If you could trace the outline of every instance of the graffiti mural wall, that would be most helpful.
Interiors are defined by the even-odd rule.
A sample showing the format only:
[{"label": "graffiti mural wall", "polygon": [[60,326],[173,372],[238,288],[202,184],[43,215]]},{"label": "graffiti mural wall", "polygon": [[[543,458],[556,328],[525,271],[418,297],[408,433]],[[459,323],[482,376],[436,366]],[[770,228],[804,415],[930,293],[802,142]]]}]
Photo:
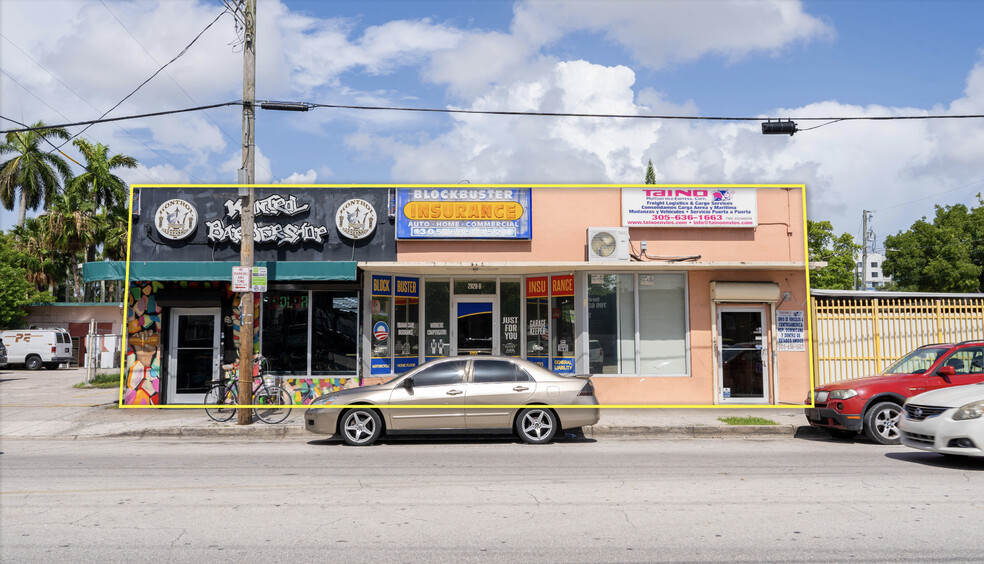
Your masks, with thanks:
[{"label": "graffiti mural wall", "polygon": [[156,302],[155,293],[164,286],[160,282],[146,282],[132,284],[129,290],[127,314],[127,349],[123,401],[127,405],[160,405],[161,309]]}]

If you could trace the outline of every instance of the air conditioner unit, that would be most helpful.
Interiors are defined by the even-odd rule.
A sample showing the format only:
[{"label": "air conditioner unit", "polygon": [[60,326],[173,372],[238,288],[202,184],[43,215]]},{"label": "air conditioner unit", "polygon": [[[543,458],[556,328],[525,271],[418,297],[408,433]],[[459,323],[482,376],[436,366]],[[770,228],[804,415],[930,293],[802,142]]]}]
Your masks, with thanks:
[{"label": "air conditioner unit", "polygon": [[628,228],[624,227],[601,228],[591,227],[587,229],[587,253],[589,262],[608,261],[630,261],[630,249]]}]

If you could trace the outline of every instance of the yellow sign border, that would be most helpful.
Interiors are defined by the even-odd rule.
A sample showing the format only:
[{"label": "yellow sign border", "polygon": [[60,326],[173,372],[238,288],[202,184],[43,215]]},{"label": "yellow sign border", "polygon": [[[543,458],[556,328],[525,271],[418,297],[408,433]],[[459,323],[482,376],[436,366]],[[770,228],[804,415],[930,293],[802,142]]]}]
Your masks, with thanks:
[{"label": "yellow sign border", "polygon": [[[478,188],[576,188],[582,189],[601,188],[696,188],[704,187],[717,188],[799,188],[802,194],[803,234],[807,298],[806,313],[807,349],[810,378],[810,404],[640,404],[564,405],[538,405],[543,408],[560,409],[783,409],[814,407],[815,385],[812,328],[814,320],[809,302],[810,294],[808,234],[805,184],[714,184],[710,183],[664,184],[608,184],[359,184],[136,184],[130,185],[126,260],[123,303],[124,312],[122,337],[119,397],[118,408],[126,409],[207,409],[205,405],[176,404],[162,405],[125,405],[123,401],[125,381],[127,348],[127,320],[132,232],[133,204],[133,193],[135,188],[197,188],[201,189],[250,187],[257,188],[445,188],[458,185],[461,189]],[[463,405],[462,408],[521,409],[528,405]],[[446,408],[446,405],[387,406],[380,405],[371,405],[378,409],[427,408]],[[290,409],[304,410],[311,409],[333,409],[345,406],[291,405]],[[267,405],[236,404],[225,407],[238,409],[271,408]]]}]

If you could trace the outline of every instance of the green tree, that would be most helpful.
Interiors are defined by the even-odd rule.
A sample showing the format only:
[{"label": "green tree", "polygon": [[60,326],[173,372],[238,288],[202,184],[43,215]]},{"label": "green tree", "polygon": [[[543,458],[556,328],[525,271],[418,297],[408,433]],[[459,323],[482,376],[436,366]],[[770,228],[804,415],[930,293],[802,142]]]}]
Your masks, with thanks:
[{"label": "green tree", "polygon": [[26,270],[27,278],[40,290],[54,294],[57,285],[63,284],[68,271],[69,260],[66,254],[59,251],[52,242],[48,228],[48,215],[42,215],[37,218],[28,218],[23,226],[15,227],[10,234],[10,244],[18,252],[19,266]]},{"label": "green tree", "polygon": [[853,237],[849,233],[844,233],[839,236],[833,235],[833,227],[829,221],[813,221],[807,220],[809,261],[814,262],[822,261],[828,264],[824,267],[810,270],[810,282],[811,288],[829,289],[854,289],[855,255],[862,247],[855,243]]},{"label": "green tree", "polygon": [[93,200],[97,208],[120,206],[126,204],[127,192],[127,184],[112,171],[126,167],[130,169],[137,167],[138,161],[133,157],[121,154],[109,155],[109,147],[100,143],[93,144],[84,139],[78,138],[73,141],[85,160],[84,171],[67,182],[66,189],[78,192]]},{"label": "green tree", "polygon": [[648,162],[645,179],[645,184],[656,184],[655,171],[651,159]]},{"label": "green tree", "polygon": [[21,227],[25,223],[27,209],[35,210],[41,205],[47,208],[58,193],[63,182],[71,178],[71,171],[66,161],[56,154],[47,152],[47,141],[52,138],[69,139],[69,133],[64,128],[44,128],[43,122],[39,121],[31,127],[38,128],[27,132],[6,134],[4,143],[0,143],[0,155],[12,153],[12,158],[0,164],[0,202],[7,210],[13,210],[15,205],[19,205],[19,216],[17,225]]},{"label": "green tree", "polygon": [[19,265],[24,259],[12,244],[12,238],[8,235],[0,235],[0,280],[4,280],[0,287],[0,329],[16,328],[20,327],[27,313],[26,306],[39,303],[49,303],[54,301],[54,297],[49,293],[39,291],[28,279],[27,270]]},{"label": "green tree", "polygon": [[[64,253],[68,260],[68,268],[75,301],[80,301],[84,294],[78,266],[84,257],[84,253],[96,244],[98,227],[96,206],[94,201],[77,191],[70,190],[55,199],[48,213],[38,219],[46,221],[46,228],[49,239],[53,247]],[[67,291],[65,300],[69,299]]]},{"label": "green tree", "polygon": [[122,154],[110,155],[109,147],[101,143],[91,143],[83,138],[72,141],[80,152],[85,162],[84,171],[67,183],[66,190],[74,198],[79,197],[93,202],[95,206],[93,216],[85,218],[90,228],[94,230],[95,238],[87,245],[85,259],[88,263],[97,260],[97,247],[102,246],[103,258],[111,258],[120,261],[120,246],[125,254],[127,190],[127,184],[114,171],[125,168],[130,169],[135,168],[139,162],[133,157]]},{"label": "green tree", "polygon": [[978,207],[969,209],[963,204],[935,207],[936,213],[931,223],[924,217],[913,224],[908,230],[885,238],[886,258],[882,266],[883,272],[893,278],[897,288],[907,291],[940,292],[981,292],[984,287],[984,199],[978,194]]}]

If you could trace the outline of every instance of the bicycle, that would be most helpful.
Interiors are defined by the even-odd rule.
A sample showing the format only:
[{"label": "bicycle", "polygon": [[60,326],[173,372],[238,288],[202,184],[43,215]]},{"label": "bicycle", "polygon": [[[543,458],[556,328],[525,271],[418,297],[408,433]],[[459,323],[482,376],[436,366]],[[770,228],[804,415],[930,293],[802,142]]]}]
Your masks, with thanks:
[{"label": "bicycle", "polygon": [[[276,383],[279,377],[265,376],[263,366],[269,364],[261,355],[255,355],[253,362],[253,374],[252,403],[256,417],[265,423],[274,424],[284,421],[290,414],[292,402],[290,394],[282,387]],[[206,406],[205,411],[211,419],[217,422],[227,422],[236,414],[238,402],[239,388],[238,363],[222,366],[227,371],[222,379],[213,383],[206,393],[204,401]]]}]

